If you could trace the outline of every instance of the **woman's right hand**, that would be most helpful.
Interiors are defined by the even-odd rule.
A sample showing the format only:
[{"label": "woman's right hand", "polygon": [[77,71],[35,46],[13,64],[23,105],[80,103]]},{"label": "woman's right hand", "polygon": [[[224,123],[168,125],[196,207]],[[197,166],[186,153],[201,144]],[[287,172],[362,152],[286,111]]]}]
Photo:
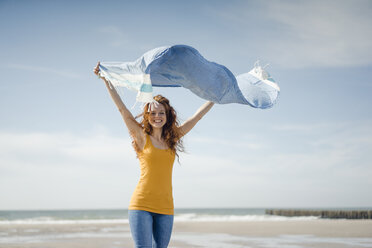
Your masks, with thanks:
[{"label": "woman's right hand", "polygon": [[99,78],[101,78],[99,74],[99,68],[100,62],[98,62],[96,67],[95,67],[93,71],[95,75],[96,74]]}]

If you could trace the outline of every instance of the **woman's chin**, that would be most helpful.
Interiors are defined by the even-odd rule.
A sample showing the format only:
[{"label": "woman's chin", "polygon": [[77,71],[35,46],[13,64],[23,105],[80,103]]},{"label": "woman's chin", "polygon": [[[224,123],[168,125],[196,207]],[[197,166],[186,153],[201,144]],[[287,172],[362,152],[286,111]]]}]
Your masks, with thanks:
[{"label": "woman's chin", "polygon": [[163,124],[151,124],[152,128],[156,129],[160,129],[165,125]]}]

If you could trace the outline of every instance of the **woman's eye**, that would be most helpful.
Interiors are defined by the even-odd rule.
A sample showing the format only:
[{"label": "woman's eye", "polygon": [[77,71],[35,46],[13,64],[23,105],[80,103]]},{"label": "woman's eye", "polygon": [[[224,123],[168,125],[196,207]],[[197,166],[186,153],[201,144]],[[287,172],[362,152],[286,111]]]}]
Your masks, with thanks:
[{"label": "woman's eye", "polygon": [[[160,116],[166,115],[165,114],[165,112],[158,112],[159,117]],[[157,114],[156,112],[150,112],[151,117],[152,116],[156,116]]]}]

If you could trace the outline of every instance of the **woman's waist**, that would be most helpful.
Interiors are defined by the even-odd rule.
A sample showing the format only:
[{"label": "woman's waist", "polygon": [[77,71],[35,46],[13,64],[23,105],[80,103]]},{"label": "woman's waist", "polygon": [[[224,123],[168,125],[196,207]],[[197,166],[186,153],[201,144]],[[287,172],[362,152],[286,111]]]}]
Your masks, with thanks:
[{"label": "woman's waist", "polygon": [[160,183],[160,184],[144,182],[139,181],[135,189],[135,191],[140,192],[146,194],[166,195],[171,195],[172,193],[172,183]]},{"label": "woman's waist", "polygon": [[168,190],[149,189],[145,189],[137,186],[133,193],[132,198],[132,199],[136,199],[141,201],[152,202],[173,202],[173,196],[172,189]]},{"label": "woman's waist", "polygon": [[154,175],[150,175],[146,173],[142,173],[140,177],[137,186],[142,185],[142,187],[151,188],[160,188],[165,189],[170,187],[171,189],[172,185],[172,175],[168,176],[161,176],[153,174]]}]

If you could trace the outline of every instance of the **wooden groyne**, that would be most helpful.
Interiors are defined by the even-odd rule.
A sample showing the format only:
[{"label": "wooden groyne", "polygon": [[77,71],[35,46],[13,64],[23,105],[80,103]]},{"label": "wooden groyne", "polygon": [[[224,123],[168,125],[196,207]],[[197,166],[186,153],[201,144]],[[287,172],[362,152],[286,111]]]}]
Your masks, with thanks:
[{"label": "wooden groyne", "polygon": [[322,218],[339,219],[372,219],[372,210],[316,210],[296,209],[266,209],[264,214],[270,215],[274,215],[290,217],[301,216],[314,216]]}]

